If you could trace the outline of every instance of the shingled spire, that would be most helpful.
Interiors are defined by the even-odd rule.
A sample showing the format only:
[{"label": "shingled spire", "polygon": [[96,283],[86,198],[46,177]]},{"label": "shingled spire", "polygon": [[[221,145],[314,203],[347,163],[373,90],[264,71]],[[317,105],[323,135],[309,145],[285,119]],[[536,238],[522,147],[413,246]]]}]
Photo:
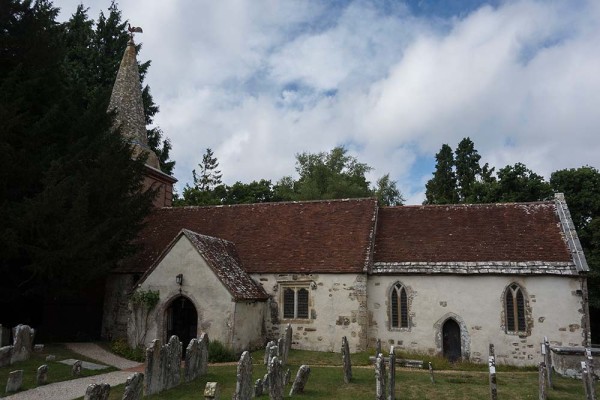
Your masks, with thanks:
[{"label": "shingled spire", "polygon": [[133,144],[134,148],[134,156],[136,157],[143,153],[147,153],[148,157],[146,163],[149,166],[159,170],[159,161],[157,156],[148,146],[145,120],[142,96],[142,92],[136,55],[135,45],[132,36],[128,43],[120,65],[111,96],[108,111],[116,111],[115,126],[120,128],[121,134]]}]

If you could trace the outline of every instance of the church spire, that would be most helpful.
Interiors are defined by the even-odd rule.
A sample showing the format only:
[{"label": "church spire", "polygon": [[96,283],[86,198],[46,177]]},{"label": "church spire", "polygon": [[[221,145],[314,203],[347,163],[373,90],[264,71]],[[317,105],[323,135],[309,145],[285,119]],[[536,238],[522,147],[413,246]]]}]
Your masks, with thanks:
[{"label": "church spire", "polygon": [[131,37],[128,43],[119,68],[111,96],[108,111],[116,111],[115,121],[115,125],[120,128],[122,135],[134,145],[134,157],[146,152],[148,156],[146,165],[160,170],[158,157],[148,146],[145,120],[142,96],[142,92],[136,55],[135,45],[133,39],[133,31],[131,31]]}]

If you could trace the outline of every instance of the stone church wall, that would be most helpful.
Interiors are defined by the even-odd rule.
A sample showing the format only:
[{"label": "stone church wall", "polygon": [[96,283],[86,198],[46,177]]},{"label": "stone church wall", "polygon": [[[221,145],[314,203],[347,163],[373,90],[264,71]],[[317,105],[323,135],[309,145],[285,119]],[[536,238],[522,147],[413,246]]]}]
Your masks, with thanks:
[{"label": "stone church wall", "polygon": [[[355,352],[366,348],[367,342],[367,286],[366,275],[358,274],[252,274],[253,278],[262,285],[271,298],[267,315],[265,328],[269,339],[275,339],[280,337],[288,323],[292,325],[294,334],[293,339],[293,348],[317,351],[340,352],[343,336],[347,337],[351,351]],[[283,291],[286,287],[297,288],[307,288],[309,293],[309,319],[289,319],[283,318]]]},{"label": "stone church wall", "polygon": [[127,339],[127,325],[129,316],[128,305],[128,300],[129,294],[138,278],[132,274],[113,274],[108,276],[105,288],[101,337],[108,340],[120,338]]},{"label": "stone church wall", "polygon": [[[555,276],[463,275],[412,275],[384,276],[369,276],[368,293],[368,304],[371,321],[369,335],[370,347],[374,347],[377,339],[381,339],[382,345],[386,347],[392,344],[401,349],[419,353],[442,354],[441,327],[447,318],[454,318],[461,328],[462,357],[476,362],[487,361],[489,343],[494,343],[498,362],[515,365],[536,365],[540,360],[540,343],[546,335],[553,345],[568,346],[581,346],[584,340],[584,317],[579,278]],[[505,331],[503,294],[508,286],[513,282],[518,284],[526,294],[525,308],[528,333],[522,335],[512,334]],[[409,328],[390,328],[389,298],[391,289],[396,282],[400,282],[407,289]]]}]

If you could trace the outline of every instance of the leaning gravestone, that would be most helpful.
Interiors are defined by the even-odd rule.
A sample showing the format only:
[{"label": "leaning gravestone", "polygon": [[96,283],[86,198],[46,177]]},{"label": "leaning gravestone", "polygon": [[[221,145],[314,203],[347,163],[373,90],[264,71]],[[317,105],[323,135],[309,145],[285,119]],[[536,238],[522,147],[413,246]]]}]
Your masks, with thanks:
[{"label": "leaning gravestone", "polygon": [[184,374],[184,378],[185,382],[189,382],[193,380],[199,376],[200,365],[200,348],[198,340],[194,338],[190,340],[190,341],[186,349],[185,358]]},{"label": "leaning gravestone", "polygon": [[15,392],[21,389],[23,378],[23,370],[17,370],[9,373],[9,374],[6,387],[6,393]]},{"label": "leaning gravestone", "polygon": [[284,374],[283,379],[283,385],[285,386],[289,384],[290,382],[291,375],[291,371],[288,367]]},{"label": "leaning gravestone", "polygon": [[128,377],[125,384],[125,388],[122,400],[141,400],[143,395],[143,386],[144,376],[142,373],[136,372]]},{"label": "leaning gravestone", "polygon": [[39,386],[44,385],[47,383],[48,373],[48,366],[44,364],[40,366],[37,370],[36,377],[36,385]]},{"label": "leaning gravestone", "polygon": [[23,325],[19,324],[13,330],[13,349],[11,359],[11,364],[15,363],[15,362],[28,360],[30,358],[32,351],[34,338],[35,334],[35,330],[27,325]]},{"label": "leaning gravestone", "polygon": [[237,380],[235,393],[232,400],[250,400],[253,394],[252,377],[252,361],[250,355],[248,351],[244,351],[241,356],[237,366]]},{"label": "leaning gravestone", "polygon": [[76,360],[72,367],[72,375],[75,376],[80,376],[82,371],[82,361],[80,360]]},{"label": "leaning gravestone", "polygon": [[2,367],[7,366],[11,364],[11,359],[13,350],[13,346],[5,346],[0,348],[0,367]]},{"label": "leaning gravestone", "polygon": [[380,353],[377,357],[375,365],[376,390],[376,400],[386,400],[386,375],[385,360],[384,356]]},{"label": "leaning gravestone", "polygon": [[344,382],[349,384],[352,379],[351,360],[350,356],[349,345],[345,335],[342,339],[342,346],[341,350],[342,354],[343,362]]},{"label": "leaning gravestone", "polygon": [[205,387],[204,394],[204,399],[207,400],[219,400],[220,398],[220,388],[218,382],[207,382]]},{"label": "leaning gravestone", "polygon": [[262,383],[262,392],[265,393],[269,393],[270,382],[269,381],[269,374],[268,372],[263,376]]},{"label": "leaning gravestone", "polygon": [[296,394],[304,392],[304,388],[307,382],[310,375],[310,367],[306,365],[302,365],[299,369],[291,389],[289,395],[292,396]]},{"label": "leaning gravestone", "polygon": [[270,353],[270,349],[275,343],[274,341],[270,341],[266,344],[265,348],[264,359],[264,365],[269,365],[270,357],[269,358]]},{"label": "leaning gravestone", "polygon": [[180,383],[180,367],[182,351],[181,343],[176,335],[172,335],[167,344],[162,346],[160,340],[156,339],[152,342],[152,346],[146,349],[145,378],[145,395],[153,394],[174,387]]},{"label": "leaning gravestone", "polygon": [[110,385],[106,383],[100,383],[98,384],[90,384],[87,388],[84,396],[84,400],[107,400],[110,393]]},{"label": "leaning gravestone", "polygon": [[165,389],[169,389],[178,385],[179,385],[181,378],[180,373],[182,354],[182,345],[177,336],[173,335],[169,340],[166,346],[166,350],[165,354],[166,358],[166,364],[164,369],[165,383]]},{"label": "leaning gravestone", "polygon": [[268,369],[269,381],[269,392],[270,400],[283,400],[282,370],[282,366],[277,356],[276,356],[271,359]]},{"label": "leaning gravestone", "polygon": [[395,400],[395,370],[396,362],[395,351],[395,347],[391,345],[389,356],[389,368],[388,387],[388,400]]}]

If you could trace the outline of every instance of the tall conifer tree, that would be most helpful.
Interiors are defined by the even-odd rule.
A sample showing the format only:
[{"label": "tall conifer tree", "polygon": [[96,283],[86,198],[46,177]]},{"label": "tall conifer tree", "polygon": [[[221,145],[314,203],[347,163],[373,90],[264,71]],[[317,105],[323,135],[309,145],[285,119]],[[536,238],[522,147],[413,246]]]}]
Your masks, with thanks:
[{"label": "tall conifer tree", "polygon": [[459,201],[457,190],[456,176],[453,169],[454,165],[453,151],[449,145],[443,144],[440,150],[436,155],[436,166],[433,174],[433,178],[428,181],[426,185],[426,199],[425,204],[452,204]]}]

